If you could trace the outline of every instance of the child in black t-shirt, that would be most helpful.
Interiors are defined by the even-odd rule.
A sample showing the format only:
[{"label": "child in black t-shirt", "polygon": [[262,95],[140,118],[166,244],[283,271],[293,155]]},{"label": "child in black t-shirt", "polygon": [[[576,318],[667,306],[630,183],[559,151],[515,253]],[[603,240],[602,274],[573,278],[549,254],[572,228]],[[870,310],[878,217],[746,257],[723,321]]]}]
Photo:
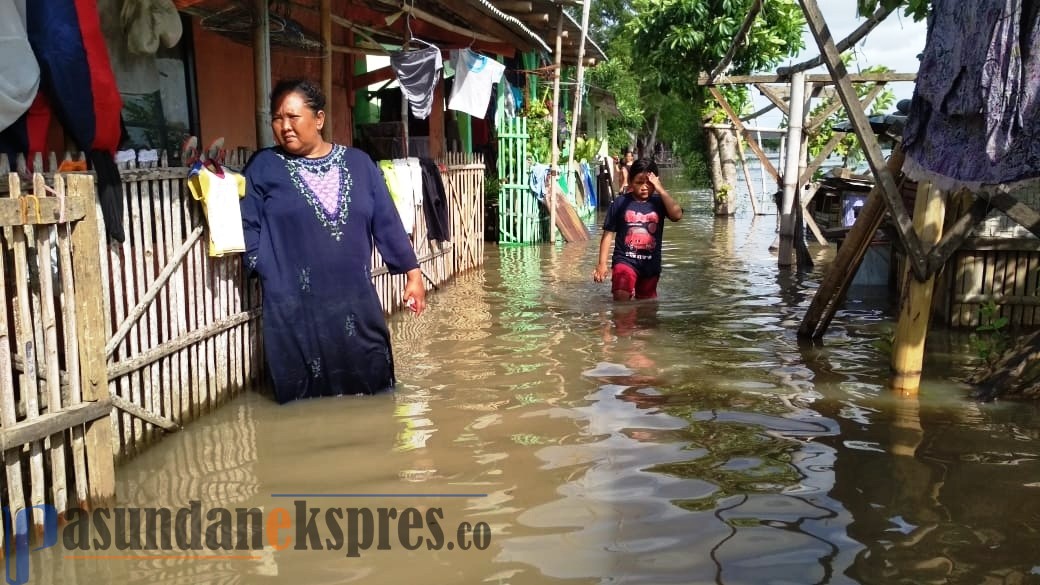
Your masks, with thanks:
[{"label": "child in black t-shirt", "polygon": [[613,201],[606,214],[600,246],[598,263],[593,276],[594,281],[603,283],[607,274],[607,261],[613,246],[612,291],[614,300],[657,298],[657,283],[661,270],[661,253],[663,233],[663,221],[665,217],[674,222],[682,218],[683,210],[662,186],[657,175],[658,169],[656,163],[648,159],[640,159],[632,163],[629,175],[629,191]]}]

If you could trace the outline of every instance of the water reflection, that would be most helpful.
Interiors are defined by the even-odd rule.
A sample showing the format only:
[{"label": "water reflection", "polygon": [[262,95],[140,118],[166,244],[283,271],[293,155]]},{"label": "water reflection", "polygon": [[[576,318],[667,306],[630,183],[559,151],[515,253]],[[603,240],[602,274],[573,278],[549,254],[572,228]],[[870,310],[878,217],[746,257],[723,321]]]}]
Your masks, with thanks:
[{"label": "water reflection", "polygon": [[197,498],[212,506],[285,507],[279,493],[485,494],[463,498],[329,501],[327,505],[443,507],[445,523],[488,522],[494,539],[486,551],[383,550],[350,559],[335,551],[261,550],[259,560],[68,562],[43,551],[44,582],[110,583],[511,583],[1025,583],[1040,578],[1040,507],[1038,474],[1040,417],[1034,405],[966,403],[964,389],[946,380],[971,365],[957,336],[932,335],[921,397],[903,400],[887,392],[888,356],[879,339],[892,320],[883,304],[848,304],[821,343],[802,344],[794,334],[820,273],[778,273],[768,247],[776,235],[772,218],[715,220],[707,194],[690,194],[683,203],[689,215],[669,230],[658,301],[614,304],[607,286],[590,282],[598,241],[535,247],[489,247],[486,268],[463,276],[432,297],[425,317],[395,316],[390,323],[401,389],[393,396],[315,400],[280,407],[252,393],[166,440],[119,470],[121,504],[178,506]]}]

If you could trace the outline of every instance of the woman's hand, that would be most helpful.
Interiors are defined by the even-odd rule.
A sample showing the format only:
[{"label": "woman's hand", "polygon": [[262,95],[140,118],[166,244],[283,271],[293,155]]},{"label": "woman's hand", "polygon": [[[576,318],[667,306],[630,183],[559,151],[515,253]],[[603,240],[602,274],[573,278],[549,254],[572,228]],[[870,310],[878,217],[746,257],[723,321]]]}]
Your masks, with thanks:
[{"label": "woman's hand", "polygon": [[425,288],[423,284],[421,270],[418,268],[410,270],[407,274],[407,280],[404,291],[404,304],[417,316],[422,314],[426,308],[425,293]]}]

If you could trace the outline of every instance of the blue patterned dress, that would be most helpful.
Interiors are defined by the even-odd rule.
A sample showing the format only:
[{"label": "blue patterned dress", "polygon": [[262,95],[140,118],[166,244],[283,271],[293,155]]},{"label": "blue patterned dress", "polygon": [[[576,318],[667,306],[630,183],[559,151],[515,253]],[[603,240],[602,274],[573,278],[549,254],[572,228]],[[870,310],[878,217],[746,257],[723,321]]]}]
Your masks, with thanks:
[{"label": "blue patterned dress", "polygon": [[241,205],[246,247],[245,258],[247,269],[259,275],[263,289],[263,339],[275,397],[281,403],[307,397],[380,392],[395,385],[393,355],[384,315],[371,279],[370,264],[373,241],[392,273],[403,273],[418,266],[416,257],[378,168],[365,152],[336,144],[328,156],[315,159],[293,156],[275,147],[257,152],[244,170],[248,189]]}]

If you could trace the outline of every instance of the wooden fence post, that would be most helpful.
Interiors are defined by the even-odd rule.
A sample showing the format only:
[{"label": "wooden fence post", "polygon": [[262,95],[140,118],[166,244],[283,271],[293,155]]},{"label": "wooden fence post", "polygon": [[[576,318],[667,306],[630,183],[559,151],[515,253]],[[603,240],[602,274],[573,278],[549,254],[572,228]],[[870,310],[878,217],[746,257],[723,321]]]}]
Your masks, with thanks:
[{"label": "wooden fence post", "polygon": [[[104,349],[106,341],[104,305],[102,294],[101,262],[98,241],[102,237],[93,208],[89,204],[84,219],[74,224],[72,235],[74,258],[75,303],[77,319],[76,325],[80,358],[82,398],[84,402],[106,400],[109,395],[106,363]],[[109,415],[85,424],[90,504],[96,506],[111,501],[115,494],[114,457],[112,438],[112,423]],[[67,188],[70,195],[82,197],[87,203],[96,200],[93,176],[85,175],[68,175]]]},{"label": "wooden fence post", "polygon": [[[923,360],[923,354],[931,312],[934,283],[934,274],[923,281],[916,279],[907,259],[908,267],[904,275],[900,299],[900,312],[893,345],[892,360],[893,374],[891,388],[908,394],[916,393],[919,387]],[[918,187],[913,218],[913,227],[923,246],[934,246],[941,238],[945,214],[946,194],[928,182],[921,182]]]}]

